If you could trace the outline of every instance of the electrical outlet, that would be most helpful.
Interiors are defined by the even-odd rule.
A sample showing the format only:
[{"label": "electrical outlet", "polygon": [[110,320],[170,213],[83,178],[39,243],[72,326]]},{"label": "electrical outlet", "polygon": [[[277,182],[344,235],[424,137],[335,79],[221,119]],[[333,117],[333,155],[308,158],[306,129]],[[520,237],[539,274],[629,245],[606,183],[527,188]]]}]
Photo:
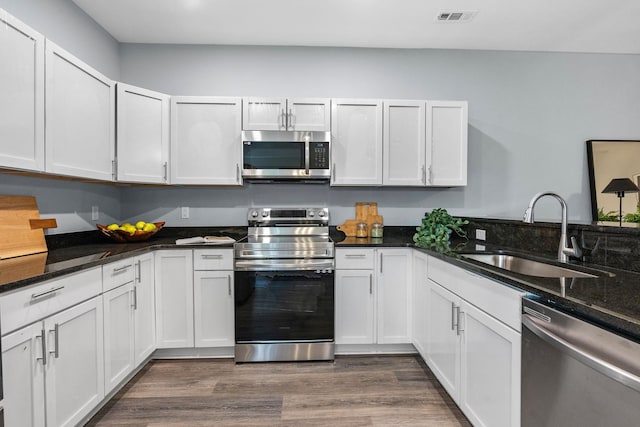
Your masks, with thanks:
[{"label": "electrical outlet", "polygon": [[184,219],[188,219],[190,215],[189,211],[189,207],[181,207],[181,218]]},{"label": "electrical outlet", "polygon": [[485,241],[486,239],[486,230],[480,229],[476,229],[475,236],[476,234],[476,240],[480,240]]},{"label": "electrical outlet", "polygon": [[97,206],[92,206],[91,209],[91,220],[95,221],[98,220],[99,220],[99,207]]}]

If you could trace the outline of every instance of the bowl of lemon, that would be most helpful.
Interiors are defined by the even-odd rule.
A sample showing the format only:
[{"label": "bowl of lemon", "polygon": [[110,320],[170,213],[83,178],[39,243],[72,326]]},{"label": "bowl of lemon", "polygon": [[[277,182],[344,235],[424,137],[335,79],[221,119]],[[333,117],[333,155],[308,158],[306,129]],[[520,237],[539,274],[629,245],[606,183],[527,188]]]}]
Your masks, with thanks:
[{"label": "bowl of lemon", "polygon": [[97,224],[97,228],[104,234],[113,240],[120,243],[145,241],[157,233],[164,226],[165,222],[152,222],[138,221],[134,224],[128,223],[119,224],[115,223],[104,226],[100,224]]}]

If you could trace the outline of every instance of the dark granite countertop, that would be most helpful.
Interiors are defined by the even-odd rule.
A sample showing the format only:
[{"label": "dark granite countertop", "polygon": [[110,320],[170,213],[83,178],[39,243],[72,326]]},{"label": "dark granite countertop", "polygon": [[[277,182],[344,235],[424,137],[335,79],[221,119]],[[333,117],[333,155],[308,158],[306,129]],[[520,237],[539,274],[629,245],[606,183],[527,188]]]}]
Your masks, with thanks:
[{"label": "dark granite countertop", "polygon": [[[579,270],[592,269],[613,273],[613,277],[604,273],[595,278],[558,279],[533,277],[505,271],[478,262],[463,259],[460,255],[466,252],[476,252],[476,244],[481,243],[488,253],[499,249],[532,257],[530,253],[470,240],[454,242],[455,249],[443,253],[432,249],[416,248],[430,255],[478,274],[527,292],[530,297],[584,319],[604,326],[620,334],[640,342],[640,273],[615,268],[576,262],[571,265]],[[127,243],[116,243],[97,232],[74,233],[70,236],[52,239],[47,253],[0,260],[0,294],[67,274],[159,249],[228,247],[232,245],[174,245],[177,238],[210,235],[224,235],[239,240],[246,235],[246,227],[211,227],[206,228],[166,228],[147,242]],[[337,247],[414,247],[412,237],[415,227],[385,227],[383,239],[371,239],[347,238],[332,226],[330,234]],[[548,262],[556,262],[547,255],[543,259]]]}]

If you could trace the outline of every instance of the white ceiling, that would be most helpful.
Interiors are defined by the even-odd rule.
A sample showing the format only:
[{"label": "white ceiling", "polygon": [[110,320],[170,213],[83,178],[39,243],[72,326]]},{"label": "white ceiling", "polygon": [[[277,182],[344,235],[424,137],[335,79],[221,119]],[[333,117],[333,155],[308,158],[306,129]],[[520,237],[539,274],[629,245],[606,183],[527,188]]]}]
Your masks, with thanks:
[{"label": "white ceiling", "polygon": [[[231,45],[326,46],[398,48],[430,48],[622,53],[640,54],[640,0],[72,0],[119,41],[129,43],[207,44]],[[469,22],[437,22],[436,15],[448,11],[477,11],[476,16]]]}]

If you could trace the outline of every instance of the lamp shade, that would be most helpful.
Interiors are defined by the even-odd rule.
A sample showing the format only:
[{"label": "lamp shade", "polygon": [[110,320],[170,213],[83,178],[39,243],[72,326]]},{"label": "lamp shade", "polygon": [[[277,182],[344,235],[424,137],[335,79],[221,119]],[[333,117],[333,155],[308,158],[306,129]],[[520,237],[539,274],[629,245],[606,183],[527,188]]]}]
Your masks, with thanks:
[{"label": "lamp shade", "polygon": [[618,178],[616,179],[612,179],[606,187],[602,191],[602,193],[615,193],[636,192],[640,192],[640,188],[635,184],[628,178]]}]

